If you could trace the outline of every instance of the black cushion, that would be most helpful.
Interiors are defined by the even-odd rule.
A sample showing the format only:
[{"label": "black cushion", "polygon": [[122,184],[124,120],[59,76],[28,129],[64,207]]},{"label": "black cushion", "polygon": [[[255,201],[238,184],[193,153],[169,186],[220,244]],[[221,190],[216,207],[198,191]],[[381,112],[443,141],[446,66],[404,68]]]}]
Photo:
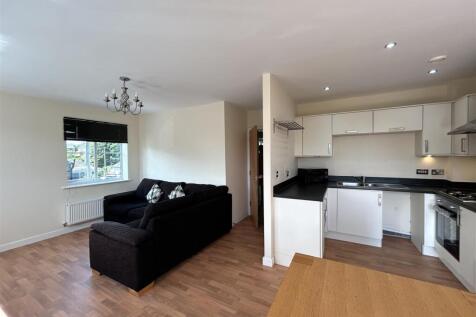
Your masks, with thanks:
[{"label": "black cushion", "polygon": [[144,213],[144,211],[147,205],[146,206],[142,206],[137,208],[130,209],[127,214],[129,219],[140,219],[143,217]]},{"label": "black cushion", "polygon": [[228,193],[228,187],[226,186],[216,186],[211,189],[204,191],[197,192],[193,194],[196,198],[198,200],[204,200],[211,199],[220,195],[222,195]]},{"label": "black cushion", "polygon": [[168,197],[171,192],[177,187],[175,186],[181,185],[182,187],[186,184],[183,182],[172,182],[162,181],[159,185],[163,192],[163,194],[160,200],[161,201],[170,199]]},{"label": "black cushion", "polygon": [[121,216],[127,215],[130,210],[138,208],[143,208],[148,204],[146,200],[144,199],[134,198],[129,201],[125,202],[110,204],[108,207],[108,213],[115,214]]},{"label": "black cushion", "polygon": [[142,198],[146,199],[145,198],[147,194],[150,190],[154,184],[159,184],[159,187],[162,182],[161,180],[156,180],[152,179],[144,178],[138,186],[136,190],[136,196]]},{"label": "black cushion", "polygon": [[91,226],[92,229],[114,240],[133,246],[137,246],[151,238],[152,234],[145,230],[140,229],[132,228],[128,225],[115,222],[105,221],[106,222],[96,223]]},{"label": "black cushion", "polygon": [[143,217],[140,223],[139,228],[145,229],[150,219],[151,219],[165,213],[183,208],[190,205],[194,204],[196,200],[194,195],[189,195],[181,197],[178,198],[165,200],[155,204],[150,204],[145,208]]},{"label": "black cushion", "polygon": [[217,186],[204,184],[186,183],[183,189],[186,195],[190,195],[190,194],[198,192],[215,188]]},{"label": "black cushion", "polygon": [[142,219],[138,219],[134,220],[130,222],[126,223],[126,225],[132,228],[138,228],[140,224],[141,220]]}]

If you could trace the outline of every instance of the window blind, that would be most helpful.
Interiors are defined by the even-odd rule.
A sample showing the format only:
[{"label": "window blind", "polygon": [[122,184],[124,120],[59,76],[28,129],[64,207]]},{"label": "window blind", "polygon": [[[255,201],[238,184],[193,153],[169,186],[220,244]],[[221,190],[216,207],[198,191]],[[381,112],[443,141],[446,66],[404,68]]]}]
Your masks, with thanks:
[{"label": "window blind", "polygon": [[63,121],[64,123],[64,140],[73,140],[82,141],[99,142],[122,143],[127,143],[128,139],[127,130],[127,125],[121,124],[104,122],[81,119],[76,118],[64,117]]}]

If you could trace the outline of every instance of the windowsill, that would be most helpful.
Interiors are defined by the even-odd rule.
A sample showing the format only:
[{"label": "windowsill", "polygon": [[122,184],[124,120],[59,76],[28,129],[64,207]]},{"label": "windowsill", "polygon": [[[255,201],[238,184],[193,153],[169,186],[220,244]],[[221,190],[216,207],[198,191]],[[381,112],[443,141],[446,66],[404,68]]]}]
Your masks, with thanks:
[{"label": "windowsill", "polygon": [[95,186],[109,184],[125,182],[128,182],[132,180],[128,179],[120,179],[122,180],[117,180],[101,181],[85,183],[69,184],[62,187],[62,189],[67,189],[84,187]]}]

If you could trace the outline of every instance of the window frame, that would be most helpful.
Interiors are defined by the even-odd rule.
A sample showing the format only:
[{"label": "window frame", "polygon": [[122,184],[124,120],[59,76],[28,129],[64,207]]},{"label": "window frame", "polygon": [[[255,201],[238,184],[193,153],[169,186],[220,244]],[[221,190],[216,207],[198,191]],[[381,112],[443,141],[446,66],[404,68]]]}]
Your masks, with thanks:
[{"label": "window frame", "polygon": [[[88,164],[87,173],[89,177],[85,178],[77,179],[68,179],[68,169],[66,169],[66,185],[62,188],[70,188],[90,186],[112,183],[124,182],[129,181],[128,176],[128,143],[102,142],[91,141],[69,140],[65,140],[64,146],[65,145],[66,162],[68,165],[68,149],[67,142],[84,142],[88,150],[84,153],[89,157],[88,153],[90,144],[91,143],[93,144],[94,154],[93,158],[94,160],[94,168],[92,168],[90,164]],[[98,143],[107,143],[118,144],[120,147],[120,154],[119,165],[121,173],[120,177],[116,177],[107,179],[107,178],[102,179],[97,177],[98,173],[98,168],[97,164],[98,160],[97,155],[97,148]],[[95,178],[91,178],[92,173],[94,172]],[[85,161],[89,163],[89,159]]]}]

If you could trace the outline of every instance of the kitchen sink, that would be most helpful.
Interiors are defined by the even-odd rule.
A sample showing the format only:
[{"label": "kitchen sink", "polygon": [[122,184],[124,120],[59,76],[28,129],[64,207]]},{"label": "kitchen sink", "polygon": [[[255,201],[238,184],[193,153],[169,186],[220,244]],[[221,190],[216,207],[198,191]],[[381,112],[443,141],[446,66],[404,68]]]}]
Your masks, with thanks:
[{"label": "kitchen sink", "polygon": [[352,182],[337,182],[338,187],[357,187],[372,188],[374,187],[379,188],[400,189],[408,189],[408,187],[400,184],[396,184],[378,183],[372,183]]},{"label": "kitchen sink", "polygon": [[377,183],[367,183],[363,185],[365,186],[363,187],[377,187],[384,188],[401,189],[408,189],[408,187],[400,184],[395,184]]}]

